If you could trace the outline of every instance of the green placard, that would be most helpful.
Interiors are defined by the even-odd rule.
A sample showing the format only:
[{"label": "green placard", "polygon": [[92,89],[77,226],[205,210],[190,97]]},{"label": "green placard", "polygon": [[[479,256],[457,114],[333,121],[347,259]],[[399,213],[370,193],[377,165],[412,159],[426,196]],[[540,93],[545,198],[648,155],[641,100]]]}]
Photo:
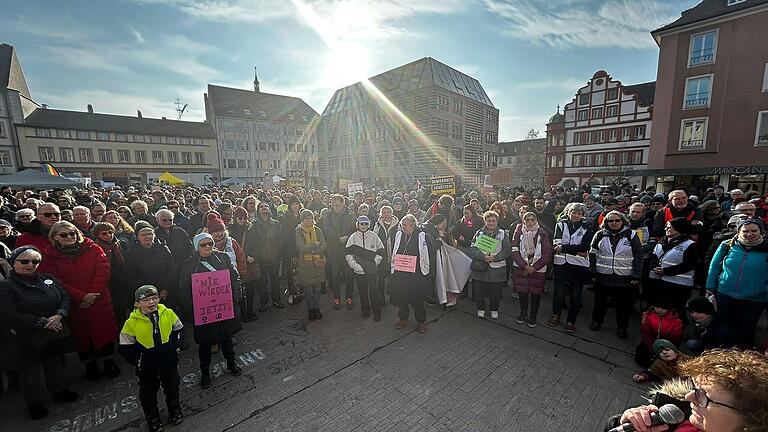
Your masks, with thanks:
[{"label": "green placard", "polygon": [[475,242],[475,246],[481,251],[485,253],[492,254],[496,251],[501,242],[493,237],[488,236],[484,234],[479,235]]}]

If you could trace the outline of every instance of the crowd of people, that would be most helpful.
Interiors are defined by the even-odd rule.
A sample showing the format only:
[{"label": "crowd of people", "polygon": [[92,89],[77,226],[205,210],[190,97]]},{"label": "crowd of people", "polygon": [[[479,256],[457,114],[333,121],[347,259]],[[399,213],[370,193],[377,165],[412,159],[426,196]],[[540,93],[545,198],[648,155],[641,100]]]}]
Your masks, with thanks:
[{"label": "crowd of people", "polygon": [[[407,329],[412,310],[418,333],[428,333],[425,303],[451,306],[471,291],[477,318],[498,319],[504,291],[518,299],[517,324],[537,327],[542,296],[548,293],[548,279],[554,279],[552,311],[545,325],[574,334],[585,288],[595,291],[589,331],[601,331],[609,308],[616,309],[616,337],[625,339],[638,306],[640,337],[635,359],[644,369],[632,378],[638,382],[669,379],[703,368],[692,364],[719,348],[766,351],[768,341],[756,341],[756,328],[768,305],[768,205],[765,198],[713,187],[701,200],[679,189],[666,194],[626,187],[604,188],[596,197],[589,188],[566,191],[560,186],[547,192],[514,190],[459,190],[455,196],[430,194],[425,188],[370,189],[347,196],[318,188],[252,188],[142,187],[14,192],[6,186],[0,189],[0,376],[20,388],[32,419],[48,416],[40,384],[41,368],[53,403],[69,403],[79,396],[65,386],[63,353],[76,352],[87,380],[118,377],[123,372],[113,358],[118,354],[135,367],[141,384],[140,398],[150,431],[163,430],[156,394],[162,384],[171,424],[183,421],[178,392],[177,354],[193,340],[197,344],[202,388],[211,387],[211,356],[221,350],[231,375],[243,374],[235,359],[235,334],[261,314],[304,302],[308,321],[323,319],[321,296],[329,292],[333,310],[359,308],[363,318],[381,322],[385,304],[397,306],[396,329]],[[191,284],[202,273],[229,273],[232,318],[199,323]],[[644,422],[651,407],[624,416],[623,421]],[[700,381],[694,393],[700,406],[711,391]],[[734,390],[716,380],[722,391]],[[728,351],[737,357],[745,351]]]}]

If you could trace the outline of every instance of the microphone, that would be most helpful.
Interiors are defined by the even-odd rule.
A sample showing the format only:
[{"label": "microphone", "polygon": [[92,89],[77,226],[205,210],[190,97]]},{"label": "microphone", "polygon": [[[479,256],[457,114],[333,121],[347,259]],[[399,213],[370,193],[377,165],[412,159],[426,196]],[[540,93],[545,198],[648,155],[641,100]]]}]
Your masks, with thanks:
[{"label": "microphone", "polygon": [[[650,415],[652,422],[651,426],[656,426],[664,424],[671,425],[682,423],[685,419],[685,414],[676,406],[672,404],[666,404],[659,408],[658,412],[652,412]],[[627,422],[628,423],[623,423],[619,426],[612,429],[608,432],[633,432],[637,430],[631,423]]]}]

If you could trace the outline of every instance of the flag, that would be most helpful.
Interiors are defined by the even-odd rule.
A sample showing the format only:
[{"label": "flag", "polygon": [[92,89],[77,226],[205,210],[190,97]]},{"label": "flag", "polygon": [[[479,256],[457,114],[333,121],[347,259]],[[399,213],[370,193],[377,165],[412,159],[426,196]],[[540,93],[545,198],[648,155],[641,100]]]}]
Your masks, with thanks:
[{"label": "flag", "polygon": [[61,176],[61,175],[58,171],[52,164],[48,163],[41,163],[41,171],[50,175],[57,176]]}]

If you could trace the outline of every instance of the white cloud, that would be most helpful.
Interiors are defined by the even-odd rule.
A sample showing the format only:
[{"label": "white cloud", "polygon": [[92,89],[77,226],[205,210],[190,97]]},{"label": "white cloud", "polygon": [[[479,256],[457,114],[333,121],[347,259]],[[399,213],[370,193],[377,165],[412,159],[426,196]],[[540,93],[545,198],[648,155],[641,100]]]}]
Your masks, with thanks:
[{"label": "white cloud", "polygon": [[503,32],[506,36],[530,41],[560,49],[603,47],[615,47],[641,49],[654,48],[655,44],[649,32],[677,18],[679,13],[679,5],[663,0],[609,0],[597,6],[593,0],[573,0],[553,2],[548,0],[482,0],[487,10],[497,15],[507,22],[507,27]]},{"label": "white cloud", "polygon": [[143,36],[139,30],[131,23],[129,23],[128,26],[129,30],[134,37],[137,44],[142,44],[146,41],[145,40]]}]

